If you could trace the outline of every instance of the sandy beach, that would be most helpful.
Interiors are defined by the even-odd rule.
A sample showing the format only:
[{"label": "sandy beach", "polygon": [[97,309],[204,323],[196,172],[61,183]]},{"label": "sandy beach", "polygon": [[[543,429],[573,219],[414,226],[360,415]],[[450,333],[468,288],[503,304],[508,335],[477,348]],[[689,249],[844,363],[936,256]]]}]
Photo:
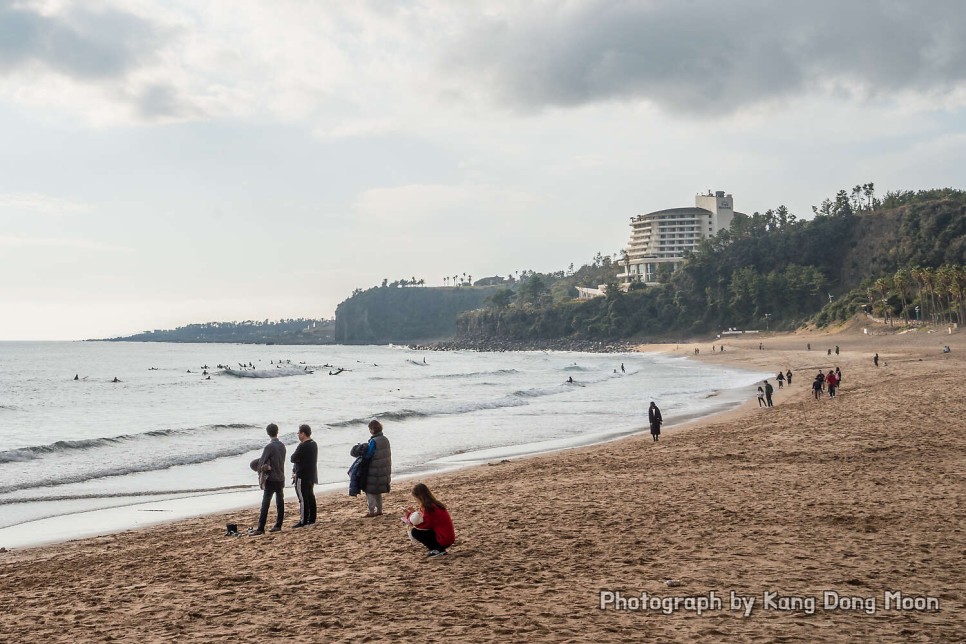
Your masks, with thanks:
[{"label": "sandy beach", "polygon": [[[426,477],[425,481],[451,509],[459,539],[447,557],[432,559],[407,539],[395,509],[410,502],[410,482],[399,482],[385,500],[386,516],[364,520],[365,501],[339,493],[319,497],[320,524],[299,531],[288,528],[297,515],[294,493],[287,489],[289,518],[283,532],[259,537],[225,538],[225,524],[254,525],[257,509],[221,514],[101,537],[0,553],[0,638],[4,641],[230,641],[268,637],[283,641],[726,641],[958,641],[966,633],[964,560],[966,503],[966,336],[962,332],[894,333],[880,327],[870,336],[857,327],[832,334],[810,332],[725,339],[725,351],[711,354],[711,342],[640,347],[722,364],[795,372],[793,384],[775,392],[775,408],[759,409],[752,390],[741,409],[678,426],[672,416],[658,444],[645,432],[648,392],[641,392],[641,434],[615,442]],[[810,385],[816,371],[840,366],[844,379],[837,399],[813,400]],[[731,595],[756,601],[750,610],[731,610]],[[617,592],[622,599],[648,597],[644,607],[617,606]],[[850,600],[826,607],[827,591]],[[699,616],[695,597],[710,601]]]}]

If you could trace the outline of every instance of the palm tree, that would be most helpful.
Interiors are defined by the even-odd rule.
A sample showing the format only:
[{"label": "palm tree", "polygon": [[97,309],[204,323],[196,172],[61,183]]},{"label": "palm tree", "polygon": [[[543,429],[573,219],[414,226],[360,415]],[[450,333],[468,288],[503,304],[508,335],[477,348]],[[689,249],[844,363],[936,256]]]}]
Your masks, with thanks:
[{"label": "palm tree", "polygon": [[898,269],[893,277],[893,283],[902,303],[902,310],[905,315],[907,322],[909,318],[906,302],[906,294],[911,282],[911,275],[907,269]]},{"label": "palm tree", "polygon": [[954,268],[954,280],[956,291],[956,296],[958,304],[958,313],[960,326],[966,321],[966,310],[964,310],[964,296],[966,296],[966,266],[961,265]]},{"label": "palm tree", "polygon": [[882,304],[883,316],[886,320],[890,318],[888,306],[888,297],[892,288],[891,277],[879,277],[874,283],[874,288],[880,297]]}]

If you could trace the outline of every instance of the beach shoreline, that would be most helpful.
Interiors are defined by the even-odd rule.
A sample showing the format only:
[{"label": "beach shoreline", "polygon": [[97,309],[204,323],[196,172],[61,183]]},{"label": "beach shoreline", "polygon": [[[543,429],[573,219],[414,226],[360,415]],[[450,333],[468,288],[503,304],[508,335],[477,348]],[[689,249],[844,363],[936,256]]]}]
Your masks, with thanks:
[{"label": "beach shoreline", "polygon": [[[406,484],[387,495],[385,517],[364,521],[364,501],[329,495],[320,498],[320,525],[258,538],[224,538],[224,524],[237,521],[238,513],[222,513],[166,524],[163,530],[141,530],[0,553],[0,579],[11,592],[0,599],[0,607],[9,617],[0,627],[4,639],[190,639],[222,642],[242,637],[305,636],[332,641],[383,641],[432,635],[447,640],[610,641],[646,638],[677,640],[951,640],[964,632],[965,585],[960,574],[966,494],[963,481],[964,343],[962,333],[868,336],[854,329],[837,334],[802,333],[725,340],[725,353],[710,354],[708,342],[644,347],[715,363],[765,370],[793,369],[794,385],[776,391],[776,407],[759,411],[753,398],[733,410],[666,432],[658,445],[638,434],[615,441],[436,474],[423,479],[451,509],[459,538],[448,558],[430,561],[405,538],[394,508],[410,502]],[[722,610],[636,610],[601,604],[618,593],[639,598],[643,592],[662,600],[720,593],[726,600]],[[844,380],[838,399],[812,400],[809,387],[814,371],[841,366]],[[884,592],[936,598],[939,610],[886,609]],[[873,611],[822,607],[825,594],[878,600]],[[759,600],[748,616],[728,609],[729,591]],[[803,601],[769,608],[764,602],[769,592]],[[264,609],[266,598],[284,605],[284,619]],[[871,353],[880,354],[882,366],[872,366]],[[818,598],[819,606],[809,613],[809,598]],[[825,353],[840,344],[840,356]]]},{"label": "beach shoreline", "polygon": [[[42,547],[64,542],[137,530],[156,528],[181,521],[215,514],[236,513],[257,516],[260,493],[254,485],[249,489],[235,490],[216,493],[169,497],[98,509],[86,510],[32,520],[0,528],[0,546],[8,550]],[[442,457],[394,475],[394,480],[407,481],[466,468],[485,466],[489,461],[527,458],[602,444],[648,433],[645,423],[631,428],[577,436],[464,451]],[[673,428],[677,431],[705,420],[734,412],[745,403],[748,393],[737,388],[724,390],[720,403],[706,411],[670,418],[665,425],[665,431]],[[316,486],[317,497],[344,495],[349,484],[347,480],[322,483]],[[294,490],[287,485],[286,497],[290,503],[294,497]],[[665,354],[663,350],[639,352]]]}]

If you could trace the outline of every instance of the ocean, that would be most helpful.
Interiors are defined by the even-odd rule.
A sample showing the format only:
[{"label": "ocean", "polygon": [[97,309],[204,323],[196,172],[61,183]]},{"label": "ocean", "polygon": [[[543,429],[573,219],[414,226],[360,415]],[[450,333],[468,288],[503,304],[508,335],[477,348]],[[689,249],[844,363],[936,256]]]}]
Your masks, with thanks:
[{"label": "ocean", "polygon": [[256,478],[247,465],[266,443],[265,425],[275,421],[291,454],[299,424],[308,423],[319,446],[320,490],[346,490],[350,446],[368,439],[367,421],[379,417],[392,444],[394,479],[613,439],[646,429],[649,401],[660,406],[667,425],[724,410],[751,396],[748,389],[767,374],[704,364],[683,358],[641,353],[605,354],[561,352],[429,352],[389,346],[306,346],[74,342],[0,342],[0,547],[21,546],[155,524],[166,520],[254,505],[261,501]]}]

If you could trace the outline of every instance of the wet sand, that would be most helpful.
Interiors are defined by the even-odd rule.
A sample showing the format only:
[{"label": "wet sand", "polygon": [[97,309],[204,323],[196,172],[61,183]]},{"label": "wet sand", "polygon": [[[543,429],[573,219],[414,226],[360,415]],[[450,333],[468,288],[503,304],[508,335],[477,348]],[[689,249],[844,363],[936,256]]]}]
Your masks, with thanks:
[{"label": "wet sand", "polygon": [[[759,410],[750,390],[748,403],[733,412],[666,429],[657,445],[646,433],[609,443],[426,477],[425,481],[451,509],[459,539],[446,558],[427,559],[421,546],[410,545],[394,509],[411,502],[406,482],[385,498],[386,516],[364,520],[365,502],[339,494],[320,497],[320,524],[298,531],[288,527],[298,515],[289,489],[289,518],[282,533],[240,538],[224,537],[225,523],[254,524],[255,509],[215,515],[101,537],[0,554],[0,639],[5,641],[226,640],[260,637],[314,641],[633,641],[647,638],[664,641],[957,641],[966,630],[964,574],[966,498],[966,335],[922,332],[868,336],[855,329],[830,336],[816,333],[725,339],[725,353],[710,354],[711,342],[641,347],[689,356],[700,345],[699,360],[768,370],[793,369],[793,386],[775,391],[775,408]],[[599,609],[602,591],[667,601],[716,593],[724,602],[698,616],[684,604],[674,611]],[[841,367],[845,380],[836,399],[812,400],[810,382],[818,369]],[[886,591],[937,599],[939,611],[885,609]],[[823,591],[864,600],[859,610],[826,610]],[[756,599],[749,616],[730,610],[730,591]],[[641,429],[646,425],[647,392],[642,392]],[[772,606],[762,606],[766,592],[777,592]],[[837,343],[842,354],[825,355]]]}]

